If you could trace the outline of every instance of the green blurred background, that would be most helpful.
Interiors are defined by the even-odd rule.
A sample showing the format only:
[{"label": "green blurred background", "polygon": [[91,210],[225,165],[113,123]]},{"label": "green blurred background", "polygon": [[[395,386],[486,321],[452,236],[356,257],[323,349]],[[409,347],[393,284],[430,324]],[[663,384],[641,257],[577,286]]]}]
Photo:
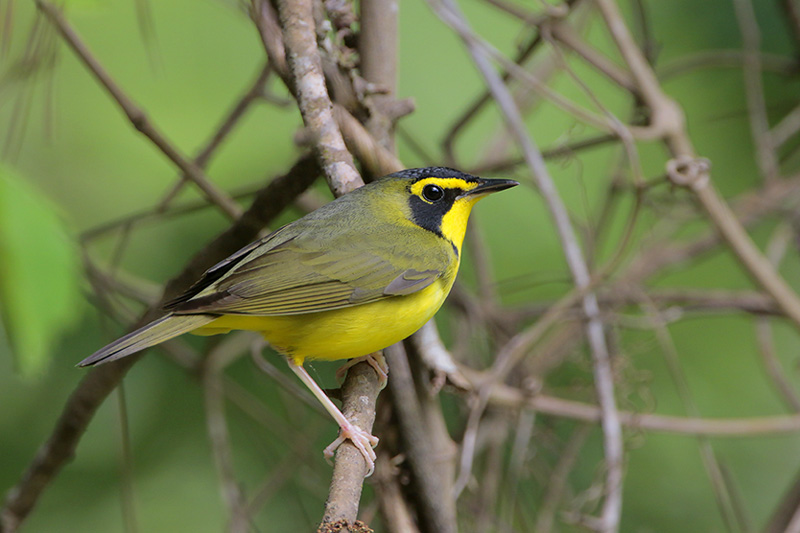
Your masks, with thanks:
[{"label": "green blurred background", "polygon": [[[71,52],[62,46],[55,66],[32,79],[11,68],[24,51],[34,15],[32,2],[16,2],[0,97],[4,169],[32,187],[28,193],[56,216],[71,238],[108,221],[149,208],[173,185],[176,169],[137,132]],[[263,66],[263,52],[253,26],[236,3],[228,1],[175,0],[150,3],[153,35],[143,40],[134,2],[72,2],[66,16],[116,81],[181,151],[192,155]],[[195,380],[154,352],[132,369],[124,384],[133,456],[134,506],[140,531],[220,531],[226,520],[206,433],[202,394]],[[15,371],[8,336],[0,336],[0,489],[12,486],[50,431],[67,397],[85,372],[73,365],[123,331],[87,302],[88,284],[78,281],[82,294],[65,291],[54,307],[65,307],[56,319],[63,329],[46,348],[47,365],[26,377]],[[694,438],[629,432],[622,531],[640,532],[725,531]],[[436,159],[446,130],[484,86],[460,44],[422,1],[400,1],[399,97],[413,97],[417,111],[402,121],[403,128]],[[760,367],[752,318],[700,315],[669,327],[694,398],[703,416],[754,416],[786,412]],[[489,244],[500,293],[509,305],[546,301],[564,294],[570,285],[559,244],[545,208],[522,173],[526,188],[482,202],[473,216]],[[120,478],[122,449],[118,395],[109,397],[79,444],[76,456],[46,492],[22,531],[122,531]],[[713,161],[715,184],[728,197],[758,185],[740,69],[710,69],[676,77],[663,85],[685,108],[696,150]],[[221,189],[232,190],[259,183],[286,170],[301,152],[292,141],[300,122],[295,106],[258,105],[244,120],[213,159],[207,171]],[[712,440],[748,510],[755,529],[762,525],[800,468],[800,438],[793,436]],[[119,259],[122,269],[153,284],[139,283],[156,295],[157,286],[177,274],[190,256],[228,225],[219,212],[204,210],[137,227]],[[661,65],[704,50],[741,48],[731,0],[649,0],[647,5]],[[618,341],[627,360],[620,405],[685,415],[651,331],[622,330]],[[258,516],[260,531],[310,531],[320,516],[329,469],[319,453],[281,485]],[[595,150],[549,165],[575,220],[586,225],[596,216],[616,153],[609,150]],[[246,487],[253,488],[292,451],[281,432],[252,431],[252,424],[232,410],[230,416],[237,471]],[[334,437],[336,427],[315,414],[298,410],[281,390],[242,360],[234,364],[229,373],[276,409],[274,414],[319,450]],[[658,285],[676,287],[749,288],[751,283],[728,253],[716,253],[657,280]],[[460,3],[475,29],[510,56],[522,39],[517,22],[482,3],[470,0]],[[582,128],[546,103],[527,121],[537,142],[544,147],[581,135]],[[789,56],[792,51],[776,2],[755,0],[764,51]],[[456,144],[465,164],[474,164],[498,130],[497,118],[493,110],[484,113]],[[797,103],[798,82],[767,73],[765,83],[769,112],[779,117]],[[601,436],[595,431],[571,481],[584,488],[600,476]],[[775,327],[776,350],[796,386],[798,334],[789,327]],[[578,62],[574,67],[608,106],[624,117],[630,102]],[[586,365],[561,371],[551,391],[559,393],[587,380]],[[642,144],[643,166],[648,177],[662,173],[664,154],[660,147]],[[31,249],[46,243],[18,217],[16,227],[2,229],[24,237]],[[109,262],[118,242],[113,236],[93,243],[91,255]],[[588,101],[567,77],[561,74],[550,85],[577,101]],[[800,287],[800,267],[795,249],[781,270],[795,287]],[[590,42],[615,55],[599,23],[589,23]],[[408,167],[428,164],[401,140],[400,157]],[[636,237],[643,240],[659,216],[656,210],[644,212]],[[775,225],[767,221],[752,231],[762,247]],[[524,515],[535,517],[536,484],[528,484],[521,495],[533,501]],[[331,386],[331,365],[319,364],[311,369]],[[560,436],[566,424],[542,418],[538,422]],[[460,278],[469,287],[474,277],[467,263]],[[188,186],[179,199],[187,203],[198,196]],[[271,91],[287,98],[278,80],[272,80]],[[687,237],[705,228],[700,223],[687,226]],[[62,275],[45,268],[40,276]],[[300,214],[286,212],[281,223]],[[616,249],[613,234],[607,251]]]}]

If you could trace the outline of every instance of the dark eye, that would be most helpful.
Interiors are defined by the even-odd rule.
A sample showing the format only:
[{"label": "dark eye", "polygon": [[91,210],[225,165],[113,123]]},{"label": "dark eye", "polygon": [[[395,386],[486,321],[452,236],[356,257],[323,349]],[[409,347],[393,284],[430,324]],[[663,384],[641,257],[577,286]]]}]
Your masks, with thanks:
[{"label": "dark eye", "polygon": [[442,188],[436,185],[431,184],[424,186],[422,193],[423,197],[427,200],[431,202],[436,202],[444,197],[444,192]]}]

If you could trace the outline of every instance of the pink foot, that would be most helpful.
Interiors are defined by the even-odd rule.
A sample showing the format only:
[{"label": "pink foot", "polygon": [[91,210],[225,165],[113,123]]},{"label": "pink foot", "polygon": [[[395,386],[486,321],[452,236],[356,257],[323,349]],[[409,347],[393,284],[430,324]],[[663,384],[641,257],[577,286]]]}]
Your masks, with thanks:
[{"label": "pink foot", "polygon": [[361,362],[367,362],[377,373],[381,390],[385,388],[388,380],[388,366],[382,352],[375,352],[370,354],[352,359],[348,361],[337,370],[336,375],[337,380],[341,383],[343,381],[348,369]]},{"label": "pink foot", "polygon": [[368,471],[365,477],[369,477],[374,471],[374,463],[376,455],[373,449],[378,444],[379,439],[371,434],[348,422],[340,427],[340,431],[339,435],[323,452],[325,457],[328,462],[332,459],[336,450],[344,441],[349,439],[362,454],[367,465]]}]

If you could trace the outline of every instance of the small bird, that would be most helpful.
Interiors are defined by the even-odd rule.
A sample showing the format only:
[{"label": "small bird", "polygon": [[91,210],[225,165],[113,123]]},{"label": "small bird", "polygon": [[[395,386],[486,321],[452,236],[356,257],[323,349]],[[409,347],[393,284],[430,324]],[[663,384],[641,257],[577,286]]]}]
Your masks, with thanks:
[{"label": "small bird", "polygon": [[165,305],[166,315],[107,345],[79,363],[83,367],[114,361],[187,332],[208,336],[243,329],[258,332],[288,360],[289,366],[325,407],[340,426],[340,435],[324,452],[329,459],[341,442],[349,438],[363,454],[370,474],[374,468],[376,437],[349,422],[302,366],[306,359],[328,360],[363,359],[372,364],[385,383],[387,368],[381,356],[372,354],[413,334],[437,312],[453,285],[459,266],[467,222],[473,205],[485,195],[519,185],[515,180],[484,179],[449,168],[432,167],[402,170],[375,181],[337,199],[245,247],[209,269],[188,291]]}]

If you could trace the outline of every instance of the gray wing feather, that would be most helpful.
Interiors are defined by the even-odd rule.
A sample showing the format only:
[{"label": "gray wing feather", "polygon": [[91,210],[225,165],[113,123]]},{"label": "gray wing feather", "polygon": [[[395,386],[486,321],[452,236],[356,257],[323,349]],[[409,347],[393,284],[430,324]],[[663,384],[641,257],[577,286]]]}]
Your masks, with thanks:
[{"label": "gray wing feather", "polygon": [[170,314],[154,321],[120,338],[99,350],[79,363],[80,367],[91,366],[108,362],[124,357],[193,330],[206,324],[218,317],[204,314],[186,315],[181,316]]}]

